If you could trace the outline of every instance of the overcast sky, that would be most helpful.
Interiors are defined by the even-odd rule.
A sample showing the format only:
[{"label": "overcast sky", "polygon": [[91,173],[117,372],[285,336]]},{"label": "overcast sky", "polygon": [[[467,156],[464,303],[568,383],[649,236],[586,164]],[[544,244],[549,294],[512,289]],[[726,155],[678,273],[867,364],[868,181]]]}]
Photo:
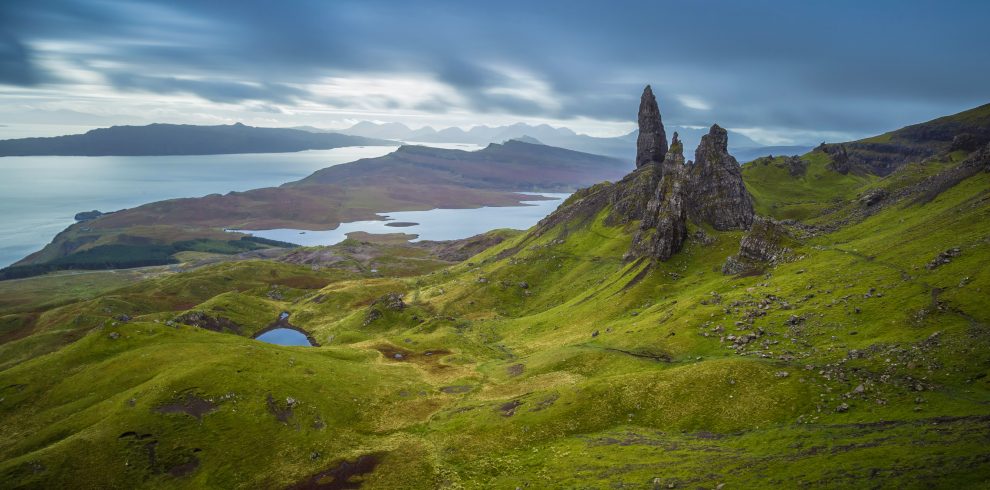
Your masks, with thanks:
[{"label": "overcast sky", "polygon": [[706,126],[716,122],[767,144],[811,143],[861,137],[990,102],[990,1],[640,1],[369,1],[210,1],[2,0],[0,8],[0,136],[55,134],[74,128],[157,122],[224,124],[240,121],[252,125],[345,127],[359,120],[400,121],[413,127],[544,122],[598,135],[617,135],[633,129],[639,95],[645,83],[653,84],[667,125]]}]

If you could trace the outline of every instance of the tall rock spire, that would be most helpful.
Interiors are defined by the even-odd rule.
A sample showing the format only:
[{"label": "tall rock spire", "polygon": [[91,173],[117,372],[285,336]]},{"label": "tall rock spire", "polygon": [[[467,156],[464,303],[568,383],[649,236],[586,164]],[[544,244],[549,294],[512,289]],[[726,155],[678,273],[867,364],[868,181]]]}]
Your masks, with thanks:
[{"label": "tall rock spire", "polygon": [[688,206],[687,198],[691,183],[689,171],[683,156],[683,147],[675,131],[671,144],[670,151],[666,152],[664,161],[660,164],[662,168],[662,175],[653,197],[648,203],[641,219],[640,229],[633,239],[630,250],[626,255],[626,259],[634,257],[647,256],[664,261],[668,259],[680,250],[687,236],[686,226]]},{"label": "tall rock spire", "polygon": [[716,124],[711,127],[709,133],[703,137],[696,151],[692,175],[689,216],[693,221],[708,223],[717,230],[748,229],[752,224],[754,217],[754,208],[752,200],[743,182],[740,165],[727,151],[728,132]]},{"label": "tall rock spire", "polygon": [[657,102],[650,86],[646,85],[642,95],[638,118],[639,133],[637,143],[636,169],[650,162],[660,163],[664,161],[668,148],[665,132]]}]

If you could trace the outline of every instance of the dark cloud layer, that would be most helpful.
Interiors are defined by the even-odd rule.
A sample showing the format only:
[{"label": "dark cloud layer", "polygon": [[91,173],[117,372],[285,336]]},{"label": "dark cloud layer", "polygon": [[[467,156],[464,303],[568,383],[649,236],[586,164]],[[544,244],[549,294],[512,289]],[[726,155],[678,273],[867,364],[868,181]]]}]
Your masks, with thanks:
[{"label": "dark cloud layer", "polygon": [[[990,102],[990,43],[985,28],[990,2],[961,1],[833,1],[825,2],[684,0],[680,1],[519,1],[481,2],[421,0],[416,2],[366,1],[202,1],[10,0],[0,3],[0,84],[30,87],[59,83],[59,73],[47,73],[38,56],[53,48],[84,69],[100,72],[116,90],[161,93],[190,93],[215,102],[289,103],[302,100],[349,100],[334,93],[314,94],[302,87],[323,77],[427,76],[451,87],[466,111],[562,119],[581,117],[604,120],[628,120],[643,83],[653,83],[667,119],[679,124],[774,128],[792,131],[838,131],[864,134]],[[431,95],[404,107],[397,98],[384,106],[436,112],[448,112],[451,101]]]}]

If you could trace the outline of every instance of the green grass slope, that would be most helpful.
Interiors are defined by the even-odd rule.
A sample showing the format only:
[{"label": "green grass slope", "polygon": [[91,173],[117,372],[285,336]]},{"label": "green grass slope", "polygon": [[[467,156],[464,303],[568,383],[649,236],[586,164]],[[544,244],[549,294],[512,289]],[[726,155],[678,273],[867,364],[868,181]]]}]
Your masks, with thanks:
[{"label": "green grass slope", "polygon": [[[0,347],[0,479],[7,487],[162,488],[504,488],[878,488],[984,487],[990,480],[990,302],[990,227],[990,172],[975,173],[928,199],[894,198],[963,161],[955,154],[903,167],[885,178],[836,174],[823,156],[810,155],[803,175],[777,160],[747,165],[743,174],[761,212],[782,218],[800,217],[787,259],[756,275],[724,276],[720,266],[738,250],[742,233],[691,229],[684,249],[667,262],[623,261],[637,223],[610,225],[608,211],[513,236],[458,264],[424,263],[424,255],[388,249],[394,262],[372,274],[357,244],[350,259],[320,266],[263,261],[230,262],[158,277],[58,307],[34,310],[28,334]],[[282,347],[249,339],[283,312],[321,347]],[[184,324],[195,311],[215,320],[219,331]],[[880,188],[891,198],[867,209],[858,197]]]}]

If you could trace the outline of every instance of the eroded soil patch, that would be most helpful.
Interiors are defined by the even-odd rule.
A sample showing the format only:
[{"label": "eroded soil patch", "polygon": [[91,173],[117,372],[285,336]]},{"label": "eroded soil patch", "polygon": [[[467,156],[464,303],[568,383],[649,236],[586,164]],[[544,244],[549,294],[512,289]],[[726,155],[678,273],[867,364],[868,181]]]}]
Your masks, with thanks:
[{"label": "eroded soil patch", "polygon": [[201,421],[203,416],[218,409],[218,404],[212,401],[191,393],[185,393],[183,397],[173,402],[155,407],[154,411],[165,414],[172,413],[182,413],[192,416]]},{"label": "eroded soil patch", "polygon": [[362,476],[371,473],[380,463],[381,455],[377,454],[362,455],[353,461],[342,461],[337,465],[329,469],[311,476],[305,480],[287,487],[287,490],[330,490],[359,489],[363,484]]}]

